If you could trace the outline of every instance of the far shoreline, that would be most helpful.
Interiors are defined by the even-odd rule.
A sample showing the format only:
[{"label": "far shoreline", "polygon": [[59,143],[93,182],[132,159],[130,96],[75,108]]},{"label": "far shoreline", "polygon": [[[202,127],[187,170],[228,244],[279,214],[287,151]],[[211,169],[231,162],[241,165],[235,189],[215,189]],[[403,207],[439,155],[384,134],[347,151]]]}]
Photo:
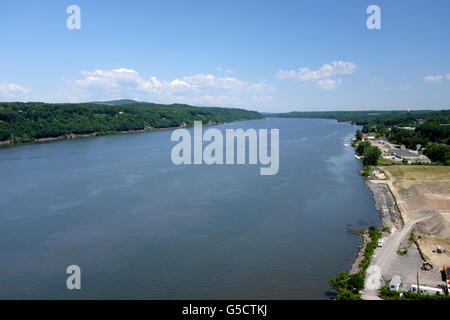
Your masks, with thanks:
[{"label": "far shoreline", "polygon": [[[159,128],[147,127],[143,129],[125,131],[106,133],[108,134],[100,134],[97,132],[86,134],[67,134],[63,136],[41,138],[31,142],[21,143],[11,143],[11,140],[0,141],[0,150],[30,145],[36,145],[57,142],[76,140],[81,140],[98,137],[111,136],[152,132],[181,129],[189,128],[193,128],[193,126],[189,126],[183,123],[183,125],[176,127],[165,127]],[[226,122],[214,122],[210,121],[206,124],[203,124],[203,127],[214,126],[230,123],[234,123],[239,122],[255,120],[263,120],[268,118],[262,118],[258,119],[249,119],[237,120]]]}]

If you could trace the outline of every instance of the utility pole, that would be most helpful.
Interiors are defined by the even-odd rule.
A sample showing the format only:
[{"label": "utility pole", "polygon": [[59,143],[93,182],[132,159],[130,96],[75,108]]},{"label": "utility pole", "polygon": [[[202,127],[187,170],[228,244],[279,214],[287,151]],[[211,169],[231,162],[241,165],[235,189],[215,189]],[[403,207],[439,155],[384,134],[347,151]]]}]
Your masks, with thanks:
[{"label": "utility pole", "polygon": [[420,298],[420,292],[419,281],[419,277],[418,268],[417,271],[417,292]]}]

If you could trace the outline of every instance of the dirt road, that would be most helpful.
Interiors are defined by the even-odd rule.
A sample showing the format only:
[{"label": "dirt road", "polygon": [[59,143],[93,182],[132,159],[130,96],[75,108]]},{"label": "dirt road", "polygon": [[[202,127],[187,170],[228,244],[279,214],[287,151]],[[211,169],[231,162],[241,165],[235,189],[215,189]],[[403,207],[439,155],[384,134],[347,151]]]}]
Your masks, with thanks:
[{"label": "dirt road", "polygon": [[405,242],[415,224],[420,221],[428,218],[427,216],[420,219],[408,219],[406,207],[403,201],[390,180],[372,180],[372,183],[382,184],[387,184],[396,200],[398,208],[403,218],[404,224],[401,229],[392,233],[389,237],[385,238],[383,246],[375,250],[371,265],[368,269],[367,272],[365,287],[361,294],[362,298],[366,300],[379,300],[378,293],[380,287],[381,287],[383,276],[388,269],[391,261],[393,257],[396,253],[402,242]]}]

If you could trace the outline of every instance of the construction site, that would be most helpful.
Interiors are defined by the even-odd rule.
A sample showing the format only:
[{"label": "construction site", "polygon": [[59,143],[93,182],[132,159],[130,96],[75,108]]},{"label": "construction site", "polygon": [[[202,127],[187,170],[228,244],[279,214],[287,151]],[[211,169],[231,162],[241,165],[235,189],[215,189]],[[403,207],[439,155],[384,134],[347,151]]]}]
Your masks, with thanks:
[{"label": "construction site", "polygon": [[379,299],[379,288],[386,285],[392,290],[402,292],[411,292],[429,295],[440,294],[448,295],[450,282],[450,168],[442,166],[392,165],[374,167],[366,182],[369,188],[373,193],[376,206],[380,214],[383,227],[383,240],[374,253],[371,265],[378,267],[380,271],[379,285],[375,288],[367,284],[362,293],[363,299]]}]

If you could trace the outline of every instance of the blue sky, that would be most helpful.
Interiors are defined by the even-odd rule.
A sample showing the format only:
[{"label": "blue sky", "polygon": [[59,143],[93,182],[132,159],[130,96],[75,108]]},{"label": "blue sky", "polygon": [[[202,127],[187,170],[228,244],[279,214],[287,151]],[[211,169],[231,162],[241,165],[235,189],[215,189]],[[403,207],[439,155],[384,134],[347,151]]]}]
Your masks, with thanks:
[{"label": "blue sky", "polygon": [[[179,102],[205,106],[243,107],[259,111],[280,112],[299,110],[332,110],[449,108],[450,102],[450,1],[436,1],[369,1],[359,0],[337,1],[290,1],[217,0],[103,1],[42,1],[1,0],[0,5],[0,101],[27,101],[72,102],[129,98],[152,102],[169,103]],[[66,27],[67,7],[74,4],[81,8],[81,30],[70,30]],[[368,30],[366,8],[373,3],[381,8],[381,30]]]}]

